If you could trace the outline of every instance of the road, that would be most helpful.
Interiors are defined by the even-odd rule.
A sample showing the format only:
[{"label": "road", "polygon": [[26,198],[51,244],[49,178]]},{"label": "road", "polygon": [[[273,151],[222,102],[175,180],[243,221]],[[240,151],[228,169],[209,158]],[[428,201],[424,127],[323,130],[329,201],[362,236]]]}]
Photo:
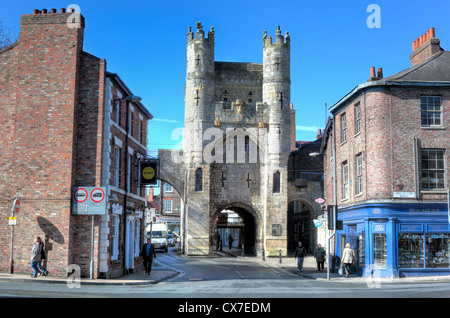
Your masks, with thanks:
[{"label": "road", "polygon": [[172,248],[168,253],[158,252],[157,257],[158,264],[155,264],[155,270],[162,267],[178,270],[180,274],[164,282],[150,285],[126,286],[84,285],[79,288],[70,289],[64,284],[9,282],[0,282],[0,296],[4,297],[83,298],[99,297],[110,298],[149,298],[158,299],[173,298],[178,299],[178,303],[198,298],[211,299],[249,299],[269,301],[279,298],[397,298],[413,299],[419,297],[436,298],[450,298],[450,283],[437,281],[409,282],[384,282],[377,286],[370,286],[364,281],[349,280],[333,281],[310,279],[287,271],[279,267],[251,260],[228,257],[209,258],[199,257],[182,257]]}]

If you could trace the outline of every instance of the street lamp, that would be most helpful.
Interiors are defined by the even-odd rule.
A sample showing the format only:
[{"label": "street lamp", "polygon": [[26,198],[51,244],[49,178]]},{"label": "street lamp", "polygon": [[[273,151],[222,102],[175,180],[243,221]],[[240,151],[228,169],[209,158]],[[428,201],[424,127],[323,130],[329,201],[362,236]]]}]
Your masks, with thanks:
[{"label": "street lamp", "polygon": [[[334,231],[328,238],[327,246],[328,250],[327,272],[327,278],[329,281],[330,277],[330,268],[331,262],[330,258],[331,254],[331,239],[335,236],[336,232],[337,207],[337,193],[336,189],[337,185],[336,174],[336,148],[334,134],[333,135],[333,159],[334,163],[333,168],[333,176],[334,180],[333,193],[334,197],[333,214],[333,227]],[[316,157],[320,155],[320,153],[318,152],[314,152],[309,154],[310,157]]]}]

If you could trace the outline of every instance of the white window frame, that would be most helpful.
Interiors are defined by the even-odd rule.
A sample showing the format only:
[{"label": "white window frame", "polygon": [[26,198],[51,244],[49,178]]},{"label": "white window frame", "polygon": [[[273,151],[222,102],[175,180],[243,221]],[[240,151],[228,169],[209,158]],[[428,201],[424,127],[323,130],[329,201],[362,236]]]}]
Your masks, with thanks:
[{"label": "white window frame", "polygon": [[349,193],[348,174],[348,162],[346,161],[342,163],[342,200],[348,199],[349,197]]},{"label": "white window frame", "polygon": [[[164,211],[166,213],[172,213],[173,205],[173,200],[165,200]],[[170,209],[168,208],[169,206],[170,208]]]},{"label": "white window frame", "polygon": [[120,184],[120,165],[121,149],[120,147],[116,145],[114,149],[114,186],[118,188],[119,188]]},{"label": "white window frame", "polygon": [[[422,148],[421,150],[420,161],[421,169],[420,186],[422,191],[442,191],[446,189],[446,180],[445,149],[434,149]],[[438,173],[443,174],[443,187],[431,187],[428,185],[432,184],[436,185],[438,183],[435,181],[431,182],[430,180],[440,180],[437,178],[431,178],[430,176],[432,173],[436,175]],[[427,164],[428,168],[424,170],[423,158],[423,154],[427,151]],[[427,183],[428,186],[425,188],[424,186],[425,184],[423,180],[424,172],[428,172]],[[441,153],[443,158],[431,158],[430,153],[432,152],[436,152],[436,156],[439,152],[439,157]],[[437,167],[441,163],[443,167]]]},{"label": "white window frame", "polygon": [[362,153],[357,154],[355,159],[356,165],[356,194],[358,195],[363,193],[363,175],[362,170],[363,158]]},{"label": "white window frame", "polygon": [[343,143],[347,141],[347,126],[346,113],[343,113],[341,116],[341,143]]},{"label": "white window frame", "polygon": [[132,159],[132,155],[128,153],[127,160],[127,172],[128,170],[127,177],[127,192],[131,192],[131,180],[132,180],[131,176],[132,168],[131,170],[132,165],[131,163]]},{"label": "white window frame", "polygon": [[169,183],[165,183],[165,192],[173,192],[173,188]]},{"label": "white window frame", "polygon": [[120,216],[116,214],[113,214],[112,217],[112,232],[111,230],[112,243],[111,260],[118,260],[119,252],[119,236],[120,220]]},{"label": "white window frame", "polygon": [[361,105],[359,101],[355,106],[355,135],[361,132]]},{"label": "white window frame", "polygon": [[[421,120],[421,127],[427,128],[428,127],[442,127],[443,122],[442,113],[442,98],[441,96],[429,95],[422,95],[424,96],[420,96],[420,100]],[[423,124],[422,120],[424,114],[433,114],[432,119],[433,123],[429,124]],[[431,109],[428,109],[430,104],[429,101],[430,98],[433,99],[433,105],[436,105],[435,100],[435,99],[439,99],[439,108],[437,111],[435,108]],[[439,124],[435,124],[437,118],[439,118],[440,123]]]}]

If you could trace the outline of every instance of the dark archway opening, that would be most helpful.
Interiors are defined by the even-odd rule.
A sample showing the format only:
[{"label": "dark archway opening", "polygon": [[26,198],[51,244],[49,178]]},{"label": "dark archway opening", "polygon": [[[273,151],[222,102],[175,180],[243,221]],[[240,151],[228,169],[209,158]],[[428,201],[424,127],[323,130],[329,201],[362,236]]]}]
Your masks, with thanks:
[{"label": "dark archway opening", "polygon": [[294,201],[289,203],[288,208],[288,251],[293,252],[298,245],[298,242],[302,242],[303,246],[306,248],[308,253],[312,253],[314,244],[312,221],[310,208],[301,201]]},{"label": "dark archway opening", "polygon": [[[246,208],[235,206],[228,206],[219,210],[215,217],[214,224],[214,232],[212,246],[213,244],[215,250],[230,251],[236,254],[242,253],[249,256],[256,256],[257,247],[256,245],[257,227],[255,217]],[[231,236],[232,241],[228,240]]]}]

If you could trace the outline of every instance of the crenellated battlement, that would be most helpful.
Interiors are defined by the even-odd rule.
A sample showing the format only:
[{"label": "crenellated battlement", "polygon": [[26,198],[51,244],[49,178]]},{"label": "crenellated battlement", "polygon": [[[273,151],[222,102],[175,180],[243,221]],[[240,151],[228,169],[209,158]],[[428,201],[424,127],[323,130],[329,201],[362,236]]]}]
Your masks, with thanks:
[{"label": "crenellated battlement", "polygon": [[199,40],[203,40],[214,43],[214,35],[215,33],[213,25],[210,30],[209,32],[208,30],[208,36],[209,37],[205,38],[205,33],[203,29],[203,27],[200,21],[198,21],[196,27],[197,27],[196,36],[194,39],[194,32],[192,32],[191,26],[188,27],[188,31],[187,36],[188,42],[193,40],[195,39]]},{"label": "crenellated battlement", "polygon": [[272,41],[272,36],[267,36],[267,31],[263,31],[263,41],[264,47],[268,46],[279,45],[283,45],[288,47],[289,49],[290,45],[290,37],[289,32],[285,32],[285,36],[284,37],[282,36],[280,26],[277,26],[276,35],[276,40],[274,44]]}]

